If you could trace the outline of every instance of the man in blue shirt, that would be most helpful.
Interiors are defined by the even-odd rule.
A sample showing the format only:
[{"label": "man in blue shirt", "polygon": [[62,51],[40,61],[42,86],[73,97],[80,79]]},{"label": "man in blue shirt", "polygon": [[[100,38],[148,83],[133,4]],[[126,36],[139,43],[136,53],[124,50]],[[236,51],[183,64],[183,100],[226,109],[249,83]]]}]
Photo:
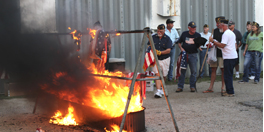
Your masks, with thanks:
[{"label": "man in blue shirt", "polygon": [[172,48],[170,54],[170,59],[171,57],[170,64],[168,75],[168,81],[171,81],[173,77],[174,62],[175,60],[175,42],[178,40],[179,36],[177,30],[174,28],[172,27],[174,26],[173,23],[176,22],[170,19],[166,19],[168,20],[166,21],[167,27],[165,29],[165,34],[169,36],[172,42]]},{"label": "man in blue shirt", "polygon": [[[180,47],[181,52],[186,52],[187,54],[187,63],[189,66],[191,72],[190,79],[190,86],[191,92],[195,92],[195,83],[196,79],[197,63],[198,60],[197,55],[198,51],[197,49],[201,46],[198,44],[194,43],[194,39],[202,36],[197,32],[196,31],[196,26],[195,22],[191,21],[188,25],[188,31],[184,31],[181,35],[179,39],[176,43],[178,43],[179,49]],[[185,75],[186,71],[187,70],[182,68],[180,78],[179,76],[178,89],[177,88],[176,92],[182,92],[184,87]]]},{"label": "man in blue shirt", "polygon": [[[165,34],[165,26],[164,24],[160,24],[157,28],[157,33],[153,35],[152,36],[154,43],[156,51],[158,57],[158,61],[162,71],[164,79],[165,81],[169,70],[170,58],[170,53],[172,46],[172,42],[170,38],[170,37]],[[161,88],[161,84],[160,80],[157,80],[155,81],[157,90],[154,95],[155,98],[161,98],[164,93],[163,92]],[[153,70],[156,75],[156,76],[160,76],[159,74],[156,65],[155,67],[154,65]],[[149,46],[149,41],[148,44]]]}]

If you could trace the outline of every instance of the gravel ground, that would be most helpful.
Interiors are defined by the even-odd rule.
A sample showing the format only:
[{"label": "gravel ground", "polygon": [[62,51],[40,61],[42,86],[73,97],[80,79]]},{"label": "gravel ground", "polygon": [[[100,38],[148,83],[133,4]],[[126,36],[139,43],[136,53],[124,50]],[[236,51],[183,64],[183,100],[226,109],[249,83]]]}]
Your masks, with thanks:
[{"label": "gravel ground", "polygon": [[[258,101],[263,99],[263,81],[261,80],[259,84],[254,84],[251,82],[244,84],[239,84],[234,81],[235,93],[235,97],[222,97],[220,94],[220,90],[221,82],[215,82],[214,93],[202,93],[202,91],[207,89],[209,85],[209,82],[205,82],[197,83],[198,94],[189,92],[189,85],[185,85],[185,89],[180,93],[175,93],[177,86],[175,85],[168,85],[167,87],[169,94],[169,98],[177,123],[178,127],[181,132],[263,132],[263,115],[262,110],[258,109],[256,107],[262,106],[262,101]],[[32,114],[34,103],[24,98],[15,98],[13,99],[4,99],[0,100],[0,132],[12,132],[16,131],[23,132],[35,131],[37,127],[41,127],[48,132],[69,132],[67,131],[82,132],[84,127],[69,127],[53,125],[48,123],[49,117],[44,112],[39,109],[38,108],[36,114]],[[166,132],[175,131],[167,104],[165,98],[157,99],[153,98],[153,92],[147,92],[147,98],[144,102],[144,107],[146,107],[145,114],[145,118],[146,128],[148,132]],[[249,104],[257,104],[257,106],[251,105]]]}]

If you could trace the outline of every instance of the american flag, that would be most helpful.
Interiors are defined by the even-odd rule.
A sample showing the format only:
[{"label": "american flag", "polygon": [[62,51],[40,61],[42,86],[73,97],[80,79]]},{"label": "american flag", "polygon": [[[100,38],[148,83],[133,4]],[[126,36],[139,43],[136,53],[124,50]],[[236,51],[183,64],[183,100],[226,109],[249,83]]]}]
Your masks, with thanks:
[{"label": "american flag", "polygon": [[153,53],[150,46],[147,48],[147,50],[145,54],[145,58],[143,68],[145,72],[146,70],[149,66],[154,66],[155,65],[155,61]]}]

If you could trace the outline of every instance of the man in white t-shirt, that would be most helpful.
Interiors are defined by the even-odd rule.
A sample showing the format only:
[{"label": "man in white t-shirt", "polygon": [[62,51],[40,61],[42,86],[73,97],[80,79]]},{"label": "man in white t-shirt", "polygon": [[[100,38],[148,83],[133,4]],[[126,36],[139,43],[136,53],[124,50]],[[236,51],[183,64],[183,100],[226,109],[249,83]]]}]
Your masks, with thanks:
[{"label": "man in white t-shirt", "polygon": [[221,42],[219,42],[215,41],[211,36],[209,39],[209,41],[213,43],[220,48],[221,48],[224,61],[224,79],[226,87],[226,93],[223,94],[223,96],[233,97],[234,96],[233,77],[233,70],[235,66],[236,62],[236,60],[238,57],[236,50],[236,37],[234,33],[229,29],[228,28],[228,20],[223,19],[223,20],[219,21],[221,22],[220,27],[220,32],[224,32],[222,36],[222,38]]},{"label": "man in white t-shirt", "polygon": [[[211,33],[207,31],[209,31],[209,27],[206,23],[203,27],[203,32],[200,33],[201,37],[206,38],[207,40],[207,41],[205,45],[201,45],[199,48],[200,52],[199,56],[200,54],[200,70],[207,50],[207,48],[206,44],[210,44],[209,43],[209,38],[211,35]],[[205,67],[204,66],[200,76],[203,77],[204,73],[204,71]],[[209,76],[211,72],[211,70],[210,72],[211,68],[209,66]]]}]

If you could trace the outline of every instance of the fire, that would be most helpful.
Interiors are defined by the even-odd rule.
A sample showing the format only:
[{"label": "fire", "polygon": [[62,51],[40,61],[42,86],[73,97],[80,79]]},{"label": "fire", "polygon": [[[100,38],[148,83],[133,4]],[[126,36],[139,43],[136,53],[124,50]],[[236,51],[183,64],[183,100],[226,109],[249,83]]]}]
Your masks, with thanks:
[{"label": "fire", "polygon": [[[110,117],[118,117],[123,115],[125,106],[127,101],[127,97],[129,92],[130,87],[126,85],[131,83],[130,82],[132,81],[128,81],[116,80],[108,78],[100,77],[96,77],[96,79],[100,80],[102,88],[98,89],[94,89],[90,91],[89,96],[93,97],[92,98],[92,102],[95,104],[92,107],[98,108],[104,111],[105,114]],[[141,99],[139,85],[135,85],[134,92],[130,101],[130,104],[128,109],[128,113],[133,112],[139,111],[143,109],[142,105],[140,102],[140,97]],[[111,73],[111,72],[106,71],[100,75],[119,76],[119,77],[124,76],[121,72]],[[97,72],[96,68],[93,68],[94,75],[98,73]]]},{"label": "fire", "polygon": [[116,36],[120,36],[121,34],[120,33],[116,33]]},{"label": "fire", "polygon": [[82,35],[80,34],[82,33],[78,33],[77,30],[75,30],[69,34],[72,34],[72,36],[74,40],[80,40]]},{"label": "fire", "polygon": [[[92,107],[99,111],[101,115],[99,115],[101,118],[106,119],[118,117],[123,116],[124,112],[127,101],[128,94],[130,89],[131,80],[124,80],[102,77],[95,76],[91,76],[87,77],[87,82],[91,83],[89,84],[84,83],[83,85],[80,84],[76,86],[81,86],[81,88],[72,88],[72,85],[65,85],[66,89],[61,89],[58,91],[52,88],[58,86],[63,86],[64,82],[69,82],[69,84],[73,84],[79,82],[75,76],[71,76],[72,74],[65,72],[59,72],[54,74],[52,77],[52,85],[50,85],[54,87],[49,87],[49,84],[43,84],[41,88],[47,92],[55,95],[61,99],[76,103],[82,105]],[[78,125],[75,120],[74,115],[75,117],[79,114],[77,112],[75,116],[73,113],[74,109],[71,105],[68,109],[68,113],[64,118],[60,111],[57,111],[54,116],[50,118],[50,123],[61,125]],[[144,109],[141,102],[141,94],[140,83],[136,81],[133,93],[129,103],[128,113],[139,111]],[[103,75],[123,77],[127,76],[121,72],[110,72],[106,70],[102,70],[97,67],[92,63],[88,68],[89,73]],[[75,40],[80,40],[80,36],[79,31],[75,30],[70,33]],[[93,39],[96,34],[97,30],[88,29],[91,31],[89,33]],[[77,93],[82,93],[83,97],[80,98]],[[111,126],[116,130],[120,129],[117,125],[117,127]],[[115,35],[120,35],[120,32]],[[84,91],[77,91],[81,89]],[[79,41],[77,41],[77,46],[78,44]]]},{"label": "fire", "polygon": [[71,27],[68,27],[69,30],[71,30]]},{"label": "fire", "polygon": [[[110,131],[105,128],[103,129],[107,132],[119,132],[119,128],[120,129],[118,125],[114,124],[112,126],[111,124],[112,130]],[[128,131],[122,130],[122,132],[126,132]]]},{"label": "fire", "polygon": [[93,39],[94,39],[94,38],[96,34],[96,32],[97,30],[90,29],[90,32],[89,33]]},{"label": "fire", "polygon": [[61,112],[59,111],[56,112],[54,116],[52,116],[49,122],[50,123],[56,124],[59,125],[67,125],[65,126],[74,125],[74,126],[78,125],[75,120],[73,113],[74,109],[72,106],[69,106],[68,110],[68,114],[64,117],[63,117]]}]

